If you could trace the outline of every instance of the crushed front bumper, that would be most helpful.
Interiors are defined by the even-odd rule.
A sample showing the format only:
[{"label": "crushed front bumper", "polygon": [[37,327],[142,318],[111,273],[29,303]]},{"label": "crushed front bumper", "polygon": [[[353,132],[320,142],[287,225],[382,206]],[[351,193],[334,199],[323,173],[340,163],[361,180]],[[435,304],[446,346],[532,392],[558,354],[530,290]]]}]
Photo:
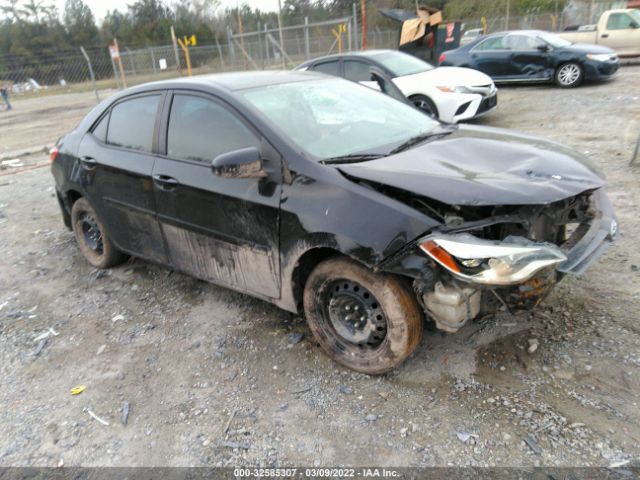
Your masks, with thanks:
[{"label": "crushed front bumper", "polygon": [[590,224],[581,224],[575,232],[576,239],[569,238],[563,250],[567,256],[567,260],[558,266],[557,270],[562,273],[579,274],[583,273],[596,259],[600,257],[609,246],[618,239],[620,233],[613,209],[604,189],[603,187],[593,193],[590,198],[590,208],[593,218]]}]

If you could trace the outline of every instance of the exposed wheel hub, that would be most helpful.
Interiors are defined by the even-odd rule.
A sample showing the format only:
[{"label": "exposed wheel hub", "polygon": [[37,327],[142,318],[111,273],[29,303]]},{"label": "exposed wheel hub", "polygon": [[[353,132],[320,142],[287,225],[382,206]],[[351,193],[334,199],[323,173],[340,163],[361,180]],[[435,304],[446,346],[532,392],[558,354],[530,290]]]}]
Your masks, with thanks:
[{"label": "exposed wheel hub", "polygon": [[81,218],[81,224],[84,241],[88,248],[100,254],[103,252],[103,247],[102,234],[96,221],[92,215],[85,213]]},{"label": "exposed wheel hub", "polygon": [[387,322],[383,312],[376,298],[367,290],[357,283],[345,280],[333,281],[329,288],[325,304],[327,313],[332,326],[341,338],[360,347],[376,347],[382,343],[387,334]]}]

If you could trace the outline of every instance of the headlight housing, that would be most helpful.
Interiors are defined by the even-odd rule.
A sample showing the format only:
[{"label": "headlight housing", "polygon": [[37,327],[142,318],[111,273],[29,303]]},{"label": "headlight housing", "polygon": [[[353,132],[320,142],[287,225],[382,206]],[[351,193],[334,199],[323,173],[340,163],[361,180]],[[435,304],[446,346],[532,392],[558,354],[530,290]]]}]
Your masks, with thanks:
[{"label": "headlight housing", "polygon": [[438,86],[437,89],[443,92],[448,93],[477,93],[464,86]]},{"label": "headlight housing", "polygon": [[559,248],[551,244],[545,243],[536,243],[521,237],[508,237],[503,241],[495,241],[480,239],[469,234],[441,235],[436,234],[426,237],[419,242],[420,249],[435,261],[459,279],[479,284],[494,285],[510,285],[524,282],[543,269],[563,262],[568,259]]},{"label": "headlight housing", "polygon": [[602,62],[613,60],[617,59],[617,56],[613,54],[586,54],[587,58],[591,60]]}]

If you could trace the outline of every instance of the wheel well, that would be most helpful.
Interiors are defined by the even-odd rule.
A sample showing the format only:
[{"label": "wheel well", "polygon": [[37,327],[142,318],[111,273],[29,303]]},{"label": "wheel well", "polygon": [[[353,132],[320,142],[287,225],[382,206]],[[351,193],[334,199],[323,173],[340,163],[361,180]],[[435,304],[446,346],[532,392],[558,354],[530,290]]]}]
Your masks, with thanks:
[{"label": "wheel well", "polygon": [[292,274],[292,287],[294,300],[299,312],[302,311],[303,292],[308,278],[315,267],[320,263],[327,259],[337,255],[342,255],[338,250],[326,247],[318,247],[305,252],[298,260]]},{"label": "wheel well", "polygon": [[68,203],[69,209],[70,209],[77,200],[83,196],[78,192],[74,190],[68,190],[66,194],[66,199]]}]

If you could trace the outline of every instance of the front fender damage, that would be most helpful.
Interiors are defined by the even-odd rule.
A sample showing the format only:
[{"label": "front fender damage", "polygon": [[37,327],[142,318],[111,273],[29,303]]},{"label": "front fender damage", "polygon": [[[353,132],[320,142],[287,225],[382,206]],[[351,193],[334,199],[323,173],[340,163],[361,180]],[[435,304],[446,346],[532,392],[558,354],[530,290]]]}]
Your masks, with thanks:
[{"label": "front fender damage", "polygon": [[[566,274],[581,274],[619,235],[616,219],[603,188],[554,204],[514,209],[508,214],[493,215],[485,218],[444,223],[409,244],[377,266],[378,270],[411,277],[416,296],[428,317],[434,321],[439,329],[453,333],[474,318],[502,310],[532,309],[542,302],[560,279]],[[429,251],[426,244],[434,239],[446,239],[439,244],[451,250]]]}]

